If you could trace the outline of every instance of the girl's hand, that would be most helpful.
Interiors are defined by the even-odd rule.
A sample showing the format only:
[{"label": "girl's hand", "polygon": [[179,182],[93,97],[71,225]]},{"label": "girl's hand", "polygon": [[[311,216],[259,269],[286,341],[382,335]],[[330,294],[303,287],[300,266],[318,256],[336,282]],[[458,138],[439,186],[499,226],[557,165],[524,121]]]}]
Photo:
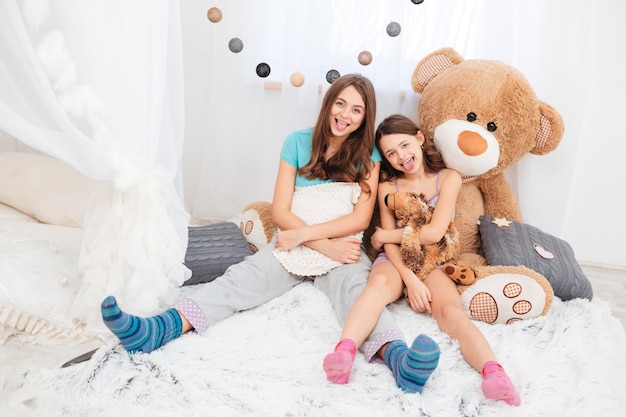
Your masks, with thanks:
[{"label": "girl's hand", "polygon": [[325,255],[338,262],[349,264],[355,263],[360,259],[361,251],[361,240],[354,238],[340,238],[336,239],[329,239],[319,248],[315,248]]},{"label": "girl's hand", "polygon": [[381,227],[377,226],[374,233],[372,234],[371,239],[371,243],[374,249],[381,251],[384,244],[389,242],[387,242],[383,241],[383,237],[384,231]]},{"label": "girl's hand", "polygon": [[294,248],[299,245],[303,243],[302,232],[301,234],[300,229],[291,229],[289,230],[281,231],[277,234],[276,241],[276,248],[280,251],[287,251]]},{"label": "girl's hand", "polygon": [[431,307],[432,296],[429,290],[423,282],[411,271],[407,271],[407,273],[413,275],[404,280],[406,284],[405,294],[408,302],[412,309],[417,312],[427,312],[432,314]]},{"label": "girl's hand", "polygon": [[400,245],[402,241],[404,229],[384,229],[380,227],[376,227],[375,231],[372,235],[370,240],[374,248],[380,251],[385,244],[396,244]]},{"label": "girl's hand", "polygon": [[[361,240],[354,238],[339,238],[337,239],[324,239],[317,241],[311,243],[314,249],[322,253],[335,261],[343,263],[355,263],[360,259],[361,249]],[[292,230],[280,231],[276,237],[276,249],[280,251],[288,251],[304,243],[304,238],[301,229],[290,229]]]}]

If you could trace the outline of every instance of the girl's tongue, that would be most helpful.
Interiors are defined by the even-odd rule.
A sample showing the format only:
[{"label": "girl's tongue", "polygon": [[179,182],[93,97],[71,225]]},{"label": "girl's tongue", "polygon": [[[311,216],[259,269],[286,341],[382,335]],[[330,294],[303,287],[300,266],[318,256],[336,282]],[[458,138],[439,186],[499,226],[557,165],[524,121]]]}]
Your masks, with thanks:
[{"label": "girl's tongue", "polygon": [[415,160],[414,158],[410,158],[410,159],[403,163],[402,166],[403,166],[405,170],[410,171],[414,168],[415,164]]},{"label": "girl's tongue", "polygon": [[336,127],[339,131],[343,131],[344,130],[347,128],[347,123],[341,121],[337,119],[336,120]]}]

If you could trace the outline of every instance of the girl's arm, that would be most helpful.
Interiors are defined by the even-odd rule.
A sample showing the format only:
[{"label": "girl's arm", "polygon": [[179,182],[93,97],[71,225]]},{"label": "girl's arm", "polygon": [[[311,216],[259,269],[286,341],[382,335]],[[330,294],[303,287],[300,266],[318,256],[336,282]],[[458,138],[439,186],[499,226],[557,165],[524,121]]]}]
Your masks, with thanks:
[{"label": "girl's arm", "polygon": [[291,202],[294,192],[296,168],[281,159],[276,182],[272,210],[272,219],[281,230],[281,243],[277,242],[277,249],[282,250],[288,250],[300,244],[304,244],[327,255],[329,244],[328,239],[345,237],[365,230],[369,225],[374,208],[377,188],[380,163],[375,163],[366,181],[371,189],[370,193],[362,191],[355,205],[353,212],[330,221],[314,225],[307,225],[299,218],[291,212]]},{"label": "girl's arm", "polygon": [[[431,313],[430,303],[432,299],[429,289],[425,285],[415,274],[413,271],[406,267],[402,258],[399,242],[397,243],[384,243],[384,249],[388,258],[399,272],[402,280],[407,290],[407,298],[409,303],[413,310],[420,312],[426,311]],[[396,229],[396,220],[393,210],[389,209],[384,203],[384,198],[387,193],[394,191],[394,187],[388,183],[379,185],[379,212],[380,210],[382,232],[390,232],[398,230],[402,233],[402,229]]]},{"label": "girl's arm", "polygon": [[[462,179],[460,175],[457,171],[450,169],[444,169],[441,176],[439,193],[439,197],[430,223],[426,225],[422,226],[420,233],[420,242],[423,244],[430,244],[438,242],[445,234],[455,211],[456,200],[462,184]],[[384,243],[390,243],[401,244],[403,236],[403,229],[387,230],[383,228],[376,231],[372,239],[372,243],[373,247],[380,250]],[[379,207],[386,207],[383,200]],[[390,189],[389,192],[393,192],[396,190]]]},{"label": "girl's arm", "polygon": [[426,225],[422,226],[420,233],[420,242],[423,244],[432,244],[438,242],[445,234],[455,211],[456,202],[462,183],[462,179],[460,175],[457,171],[450,169],[444,169],[441,176],[439,196],[431,221]]},{"label": "girl's arm", "polygon": [[295,190],[295,181],[297,173],[297,169],[280,158],[279,166],[274,191],[271,214],[273,222],[282,230],[287,230],[291,228],[303,225],[305,223],[291,212],[291,203]]}]

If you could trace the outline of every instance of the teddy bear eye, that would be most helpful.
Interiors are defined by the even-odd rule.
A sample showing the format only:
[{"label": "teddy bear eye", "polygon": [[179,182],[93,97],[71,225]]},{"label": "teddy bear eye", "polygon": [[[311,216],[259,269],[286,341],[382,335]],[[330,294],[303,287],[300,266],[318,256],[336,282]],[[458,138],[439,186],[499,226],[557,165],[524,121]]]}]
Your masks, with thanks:
[{"label": "teddy bear eye", "polygon": [[471,112],[467,114],[467,121],[472,122],[474,122],[477,118],[476,114],[473,112]]},{"label": "teddy bear eye", "polygon": [[497,125],[493,122],[489,122],[487,125],[487,129],[489,132],[493,132],[497,129]]}]

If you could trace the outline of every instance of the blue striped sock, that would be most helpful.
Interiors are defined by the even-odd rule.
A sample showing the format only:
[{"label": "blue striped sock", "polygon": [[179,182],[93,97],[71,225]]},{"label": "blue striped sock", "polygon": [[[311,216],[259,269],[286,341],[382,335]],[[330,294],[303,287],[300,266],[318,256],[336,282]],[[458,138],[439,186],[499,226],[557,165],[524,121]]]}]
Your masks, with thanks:
[{"label": "blue striped sock", "polygon": [[404,341],[396,340],[390,342],[385,351],[383,359],[394,375],[398,387],[407,392],[421,392],[428,379],[438,365],[440,350],[436,342],[426,335],[419,335],[414,341],[410,349],[409,349]]},{"label": "blue striped sock", "polygon": [[120,309],[114,296],[107,296],[101,304],[101,312],[104,323],[112,333],[116,335],[126,349],[132,353],[140,352],[148,353],[158,348],[179,336],[182,331],[182,322],[179,314],[175,309],[170,309],[164,312],[159,315],[148,318],[143,318],[131,315],[124,312]]}]

